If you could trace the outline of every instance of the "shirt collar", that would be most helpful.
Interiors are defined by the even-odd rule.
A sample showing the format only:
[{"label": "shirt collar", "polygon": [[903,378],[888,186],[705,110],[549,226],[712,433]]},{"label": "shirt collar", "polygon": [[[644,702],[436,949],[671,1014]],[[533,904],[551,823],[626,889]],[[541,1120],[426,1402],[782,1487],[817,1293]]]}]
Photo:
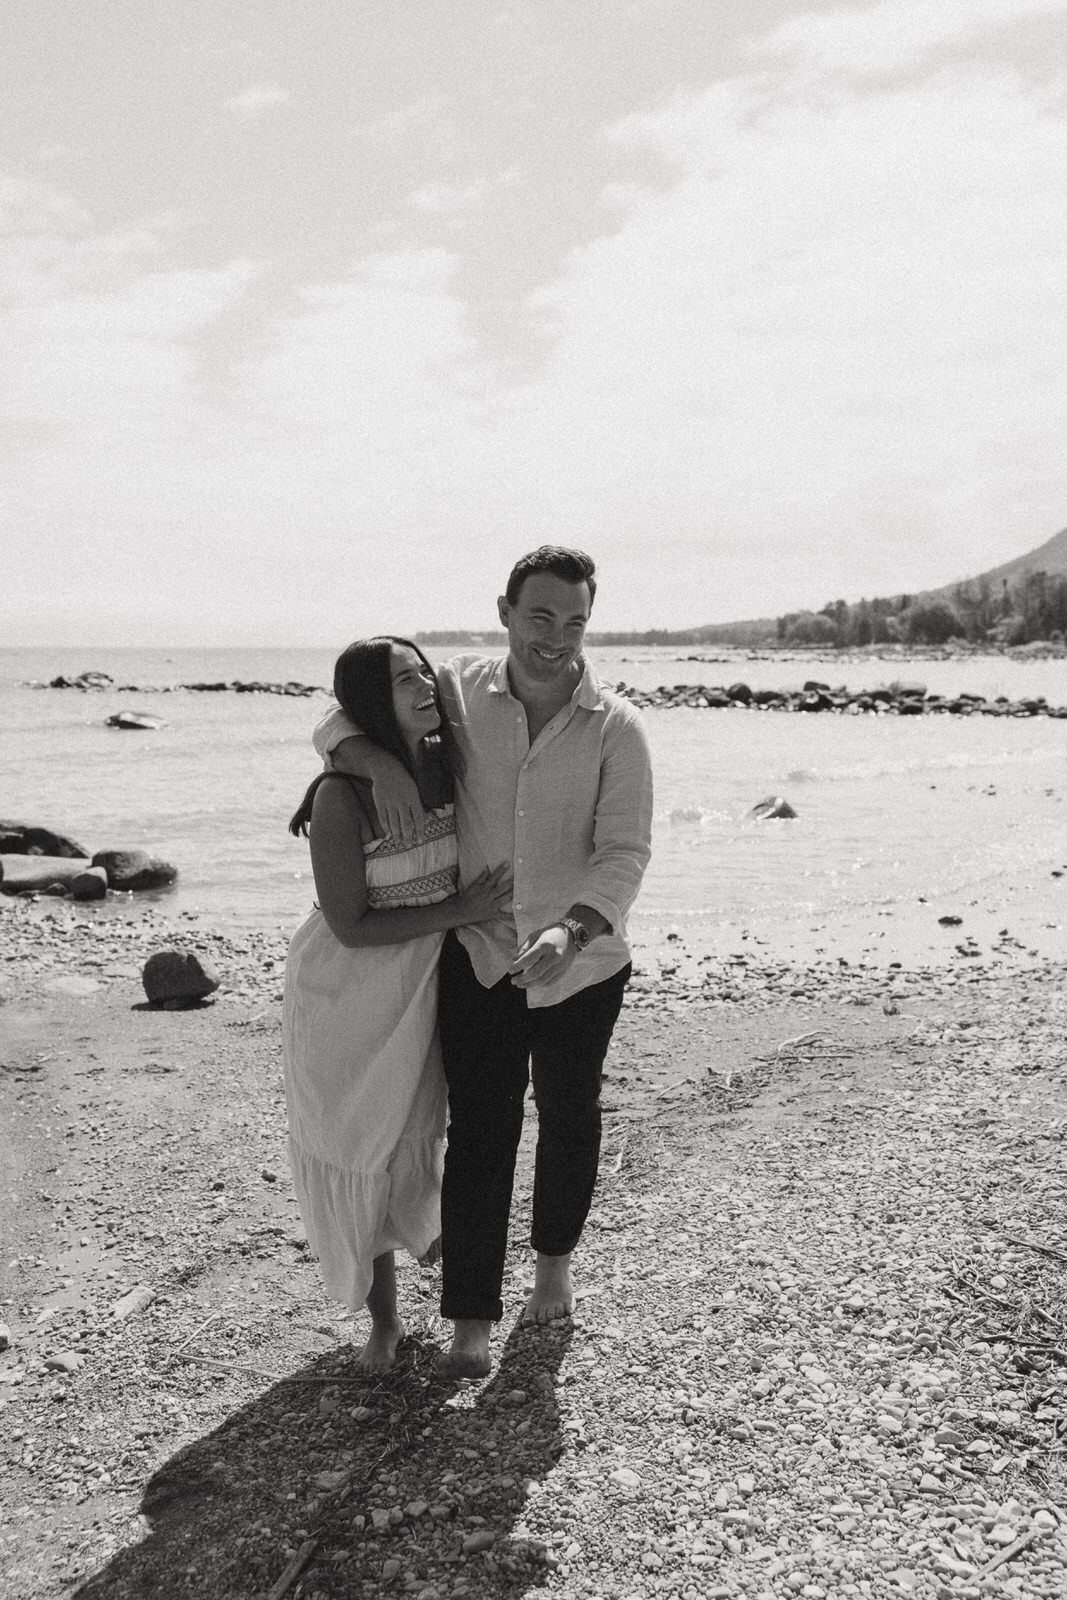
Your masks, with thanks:
[{"label": "shirt collar", "polygon": [[[604,711],[606,708],[599,679],[589,660],[583,655],[579,658],[583,668],[582,675],[572,698],[579,706],[592,711]],[[508,657],[504,656],[495,665],[489,684],[489,693],[511,694],[507,670]]]}]

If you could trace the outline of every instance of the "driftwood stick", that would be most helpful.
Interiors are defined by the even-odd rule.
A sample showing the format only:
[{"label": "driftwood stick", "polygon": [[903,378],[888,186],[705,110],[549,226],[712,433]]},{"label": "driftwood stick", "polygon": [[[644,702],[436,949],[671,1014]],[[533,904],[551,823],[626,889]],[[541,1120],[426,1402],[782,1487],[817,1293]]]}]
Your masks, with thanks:
[{"label": "driftwood stick", "polygon": [[826,1029],[818,1029],[781,1041],[775,1049],[773,1060],[779,1059],[783,1051],[810,1043],[826,1034]]},{"label": "driftwood stick", "polygon": [[267,1600],[280,1600],[306,1567],[313,1556],[317,1542],[314,1538],[306,1539],[268,1592]]},{"label": "driftwood stick", "polygon": [[[1067,1265],[1067,1254],[1037,1241],[1003,1232],[1002,1237],[1006,1241],[1045,1255]],[[988,1224],[995,1227],[995,1224]]]},{"label": "driftwood stick", "polygon": [[658,1099],[674,1094],[683,1088],[696,1082],[702,1077],[703,1073],[698,1073],[675,1080],[655,1091],[651,1098]]},{"label": "driftwood stick", "polygon": [[1031,1530],[1015,1539],[1012,1543],[997,1553],[982,1567],[977,1571],[976,1576],[979,1580],[987,1576],[1013,1558],[1034,1543],[1039,1536],[1035,1530]]},{"label": "driftwood stick", "polygon": [[220,1370],[257,1376],[279,1384],[296,1384],[353,1385],[366,1388],[367,1380],[365,1376],[349,1377],[342,1375],[327,1375],[277,1374],[254,1366],[228,1362],[184,1352],[175,1352],[175,1359]]},{"label": "driftwood stick", "polygon": [[222,1316],[224,1312],[220,1310],[214,1312],[195,1329],[181,1341],[171,1355],[176,1356],[203,1333],[210,1324]]},{"label": "driftwood stick", "polygon": [[1067,1361],[1067,1351],[1048,1341],[999,1330],[989,1333],[975,1335],[977,1342],[993,1343],[1004,1342],[1019,1346],[1027,1350],[1041,1353],[1057,1361]]},{"label": "driftwood stick", "polygon": [[283,1376],[255,1367],[205,1357],[182,1351],[173,1353],[175,1359],[189,1363],[198,1364],[224,1371],[249,1374],[277,1382],[285,1381]]}]

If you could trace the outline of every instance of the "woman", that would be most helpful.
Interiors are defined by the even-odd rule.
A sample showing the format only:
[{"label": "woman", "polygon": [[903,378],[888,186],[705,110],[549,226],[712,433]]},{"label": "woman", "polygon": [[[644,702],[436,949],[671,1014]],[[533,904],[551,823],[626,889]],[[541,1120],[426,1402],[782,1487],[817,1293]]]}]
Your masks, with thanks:
[{"label": "woman", "polygon": [[436,1034],[437,964],[444,933],[451,927],[491,920],[509,897],[503,867],[488,871],[459,893],[452,796],[457,754],[441,713],[434,671],[416,646],[401,638],[377,637],[350,644],[336,662],[333,691],[338,702],[368,737],[406,764],[430,813],[424,841],[411,847],[382,834],[368,784],[339,773],[319,774],[290,823],[290,832],[309,834],[317,903],[290,943],[286,972],[282,1042],[293,1176],[302,1217],[329,1292],[354,1311],[365,1304],[372,1318],[371,1333],[358,1358],[362,1371],[382,1372],[392,1365],[403,1330],[397,1313],[394,1250],[401,1246],[420,1259],[438,1242],[446,1094]]}]

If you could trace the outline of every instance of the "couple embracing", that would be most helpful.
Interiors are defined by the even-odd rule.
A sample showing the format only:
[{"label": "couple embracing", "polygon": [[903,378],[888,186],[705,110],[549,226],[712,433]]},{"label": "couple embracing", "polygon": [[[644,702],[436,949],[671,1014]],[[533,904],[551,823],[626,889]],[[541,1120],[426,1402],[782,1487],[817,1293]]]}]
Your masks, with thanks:
[{"label": "couple embracing", "polygon": [[631,968],[625,923],[650,854],[652,780],[647,738],[636,709],[601,686],[581,651],[597,583],[593,561],[583,552],[545,545],[515,564],[497,608],[509,640],[505,658],[461,656],[435,673],[415,645],[395,637],[360,641],[338,658],[334,686],[338,706],[321,721],[314,739],[329,768],[314,781],[290,827],[309,834],[318,904],[292,939],[287,965],[283,1041],[292,1166],[301,1213],[329,1292],[353,1310],[367,1305],[373,1330],[358,1359],[366,1372],[388,1370],[403,1332],[397,1313],[393,1250],[432,1259],[441,1234],[444,1316],[455,1323],[452,1346],[437,1362],[442,1376],[478,1378],[490,1372],[490,1333],[503,1314],[501,1295],[515,1165],[530,1070],[538,1116],[531,1243],[536,1255],[535,1282],[522,1321],[546,1323],[573,1310],[571,1259],[591,1204],[599,1156],[601,1070]]}]

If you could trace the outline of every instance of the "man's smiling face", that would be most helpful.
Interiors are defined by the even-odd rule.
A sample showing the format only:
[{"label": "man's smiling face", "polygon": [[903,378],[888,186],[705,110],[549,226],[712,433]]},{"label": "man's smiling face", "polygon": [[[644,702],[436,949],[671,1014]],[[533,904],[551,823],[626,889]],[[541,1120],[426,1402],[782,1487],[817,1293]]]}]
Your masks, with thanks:
[{"label": "man's smiling face", "polygon": [[546,685],[556,683],[568,674],[582,649],[591,606],[588,583],[571,583],[549,572],[538,572],[526,577],[514,605],[502,596],[498,602],[499,616],[508,633],[510,660],[531,683]]}]

